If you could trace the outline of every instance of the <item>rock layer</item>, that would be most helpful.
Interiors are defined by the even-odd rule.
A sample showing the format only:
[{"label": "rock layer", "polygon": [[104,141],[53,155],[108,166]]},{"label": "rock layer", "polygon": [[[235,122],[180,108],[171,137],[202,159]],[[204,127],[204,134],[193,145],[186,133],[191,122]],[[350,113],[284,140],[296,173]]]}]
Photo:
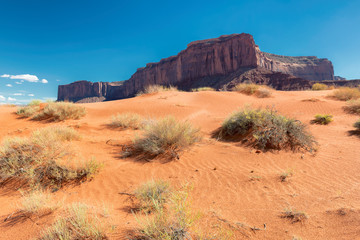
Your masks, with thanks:
[{"label": "rock layer", "polygon": [[121,83],[108,83],[104,82],[94,83],[83,81],[76,82],[68,85],[59,86],[58,93],[58,100],[63,100],[78,101],[85,98],[91,98],[111,100],[132,97],[147,86],[155,84],[177,86],[182,89],[187,90],[193,87],[210,86],[220,89],[237,79],[236,81],[245,81],[250,77],[252,82],[263,82],[267,84],[272,84],[276,89],[289,90],[298,90],[307,88],[309,84],[307,80],[333,80],[334,76],[332,63],[326,59],[319,59],[315,57],[290,57],[282,56],[261,52],[250,34],[243,33],[223,36],[218,38],[196,41],[189,44],[185,50],[181,51],[178,55],[163,59],[157,63],[148,63],[146,67],[140,68],[132,75],[130,79]]}]

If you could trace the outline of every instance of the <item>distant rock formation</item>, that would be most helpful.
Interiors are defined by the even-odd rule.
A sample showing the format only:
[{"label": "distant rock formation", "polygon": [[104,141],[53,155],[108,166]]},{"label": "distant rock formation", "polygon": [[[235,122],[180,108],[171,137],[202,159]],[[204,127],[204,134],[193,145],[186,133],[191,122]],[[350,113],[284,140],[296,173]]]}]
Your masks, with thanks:
[{"label": "distant rock formation", "polygon": [[123,82],[110,83],[104,82],[93,83],[85,81],[80,81],[66,85],[58,86],[58,100],[79,101],[86,98],[111,100],[132,97],[147,86],[155,84],[176,86],[185,91],[195,87],[208,86],[223,90],[236,82],[253,82],[267,84],[277,89],[284,90],[294,90],[309,89],[311,80],[334,80],[334,73],[332,64],[329,60],[312,57],[290,57],[261,52],[250,34],[243,33],[223,36],[218,38],[196,41],[189,44],[185,50],[181,51],[178,55],[163,59],[156,63],[148,63],[146,67],[140,68],[132,75],[130,79]]}]

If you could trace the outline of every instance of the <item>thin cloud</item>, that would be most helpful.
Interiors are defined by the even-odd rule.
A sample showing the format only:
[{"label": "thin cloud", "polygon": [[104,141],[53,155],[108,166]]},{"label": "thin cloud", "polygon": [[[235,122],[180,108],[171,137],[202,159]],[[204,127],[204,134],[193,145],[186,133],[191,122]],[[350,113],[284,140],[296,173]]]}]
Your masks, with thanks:
[{"label": "thin cloud", "polygon": [[0,76],[1,77],[5,78],[9,78],[11,76],[8,74],[4,74]]},{"label": "thin cloud", "polygon": [[17,96],[22,96],[24,94],[20,93],[15,93],[12,95]]},{"label": "thin cloud", "polygon": [[7,87],[12,87],[12,85],[10,84],[6,84]]},{"label": "thin cloud", "polygon": [[41,82],[45,84],[48,83],[48,80],[44,79],[42,79]]},{"label": "thin cloud", "polygon": [[16,99],[11,97],[7,97],[9,98],[6,100],[11,101],[16,101]]},{"label": "thin cloud", "polygon": [[0,101],[5,101],[7,99],[2,95],[0,95]]},{"label": "thin cloud", "polygon": [[14,82],[17,84],[22,84],[22,82]]},{"label": "thin cloud", "polygon": [[33,94],[28,94],[28,96],[32,97],[36,96]]},{"label": "thin cloud", "polygon": [[15,79],[24,80],[30,82],[38,82],[39,80],[39,78],[35,75],[26,74],[23,74],[19,75],[12,75],[11,74],[10,79]]}]

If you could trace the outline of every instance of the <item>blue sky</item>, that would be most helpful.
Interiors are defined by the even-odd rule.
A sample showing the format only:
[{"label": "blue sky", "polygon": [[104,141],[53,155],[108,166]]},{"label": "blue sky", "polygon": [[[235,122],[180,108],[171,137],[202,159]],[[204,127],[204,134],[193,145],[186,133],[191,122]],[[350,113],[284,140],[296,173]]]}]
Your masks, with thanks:
[{"label": "blue sky", "polygon": [[156,62],[161,59],[179,53],[191,41],[216,37],[226,34],[247,32],[252,35],[262,51],[285,55],[313,55],[330,59],[334,63],[335,74],[351,79],[360,78],[360,0],[336,1],[329,0],[263,1],[248,0],[244,1],[186,1],[136,1],[104,0],[100,1],[84,0],[31,0],[0,0],[0,76],[0,103],[25,103],[32,99],[56,98],[58,85],[80,80],[101,81],[113,81],[126,80],[139,68],[150,62]]}]

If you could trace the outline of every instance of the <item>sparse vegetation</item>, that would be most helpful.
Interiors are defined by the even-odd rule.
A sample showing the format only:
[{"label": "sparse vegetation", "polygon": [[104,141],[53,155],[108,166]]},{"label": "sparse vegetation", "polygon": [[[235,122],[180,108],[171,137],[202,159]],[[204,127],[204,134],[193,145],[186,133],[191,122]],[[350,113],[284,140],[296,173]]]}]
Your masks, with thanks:
[{"label": "sparse vegetation", "polygon": [[299,121],[277,114],[277,112],[271,109],[264,110],[260,109],[255,110],[253,109],[248,108],[241,110],[234,113],[224,121],[220,129],[216,135],[222,139],[237,140],[241,140],[246,143],[259,149],[265,150],[266,149],[274,149],[281,150],[279,149],[289,148],[293,150],[302,149],[313,151],[315,142],[313,138],[305,129],[305,125]]},{"label": "sparse vegetation", "polygon": [[69,136],[59,135],[55,127],[52,134],[50,128],[35,132],[31,137],[25,138],[10,138],[6,139],[0,149],[0,174],[2,180],[9,179],[17,179],[22,181],[26,185],[33,187],[60,187],[65,183],[76,181],[81,181],[91,177],[99,169],[100,165],[94,159],[79,166],[72,167],[64,165],[65,162],[74,162],[74,156],[69,145],[63,141],[69,140]]},{"label": "sparse vegetation", "polygon": [[334,91],[332,96],[337,99],[342,101],[355,100],[359,98],[360,98],[360,90],[357,88],[343,87]]},{"label": "sparse vegetation", "polygon": [[181,122],[170,116],[148,124],[145,127],[143,137],[134,139],[134,145],[135,151],[142,153],[148,154],[154,156],[162,154],[168,154],[173,157],[177,157],[178,152],[200,140],[199,129],[194,127],[188,122]]},{"label": "sparse vegetation", "polygon": [[360,131],[360,118],[358,121],[354,123],[354,127],[359,131]]},{"label": "sparse vegetation", "polygon": [[302,222],[308,218],[307,214],[304,212],[299,212],[301,211],[294,210],[290,208],[291,209],[284,209],[286,210],[282,213],[282,217],[285,218],[291,219],[292,223],[298,222]]},{"label": "sparse vegetation", "polygon": [[286,171],[281,173],[280,176],[280,181],[282,182],[286,182],[290,176],[291,177],[293,175],[293,171],[290,169],[289,169]]},{"label": "sparse vegetation", "polygon": [[312,90],[315,91],[327,90],[330,88],[325,84],[320,83],[316,83],[312,85]]},{"label": "sparse vegetation", "polygon": [[160,180],[156,181],[152,180],[142,185],[137,189],[136,188],[135,194],[136,198],[140,201],[140,209],[146,211],[150,211],[158,207],[162,207],[165,203],[166,202],[166,198],[168,198],[170,193],[169,185],[167,182]]},{"label": "sparse vegetation", "polygon": [[68,102],[49,102],[41,111],[32,118],[34,120],[40,120],[59,121],[63,121],[69,119],[79,119],[84,116],[86,115],[86,110],[84,107]]},{"label": "sparse vegetation", "polygon": [[358,100],[351,100],[347,102],[347,106],[344,107],[345,111],[349,112],[348,113],[360,115],[360,99],[356,99]]},{"label": "sparse vegetation", "polygon": [[333,121],[333,116],[328,114],[317,114],[316,116],[315,114],[315,119],[311,121],[311,122],[315,124],[326,125]]},{"label": "sparse vegetation", "polygon": [[110,127],[117,128],[127,129],[128,128],[135,129],[139,129],[143,127],[144,121],[140,115],[133,113],[121,113],[123,114],[118,113],[117,115],[112,116],[112,119],[110,124],[109,125]]},{"label": "sparse vegetation", "polygon": [[194,88],[190,90],[193,92],[208,91],[216,91],[216,89],[209,87],[200,87],[198,88]]},{"label": "sparse vegetation", "polygon": [[152,240],[162,240],[189,239],[191,235],[190,234],[190,229],[197,217],[192,211],[190,207],[189,196],[189,190],[187,186],[186,186],[178,190],[170,192],[166,206],[162,204],[154,204],[155,209],[153,216],[145,215],[144,217],[137,215],[136,217],[140,227],[138,230],[138,234],[141,239]]},{"label": "sparse vegetation", "polygon": [[62,141],[80,140],[80,135],[77,131],[70,127],[62,126],[50,126],[48,127],[42,128],[37,130],[33,132],[33,138],[38,140],[42,139],[42,141],[46,141],[48,139],[54,139]]},{"label": "sparse vegetation", "polygon": [[248,95],[254,95],[260,98],[263,98],[270,97],[272,93],[271,90],[273,90],[269,87],[264,85],[250,84],[246,84],[242,83],[237,85],[233,88],[233,91],[235,91]]},{"label": "sparse vegetation", "polygon": [[23,196],[20,200],[20,207],[19,205],[20,210],[26,214],[31,214],[29,215],[38,214],[42,211],[52,211],[56,208],[58,204],[55,204],[55,203],[51,195],[49,193],[39,190],[41,191],[35,191],[28,193],[30,194],[23,195]]},{"label": "sparse vegetation", "polygon": [[166,87],[168,86],[156,85],[147,85],[144,90],[137,93],[136,96],[141,96],[141,95],[154,93],[166,91],[178,91],[178,89],[176,87],[172,86]]},{"label": "sparse vegetation", "polygon": [[107,239],[106,233],[107,227],[101,220],[98,213],[94,212],[92,207],[81,203],[74,203],[66,209],[65,214],[56,220],[54,224],[47,230],[43,231],[42,235],[38,240],[52,240],[56,239],[67,240],[79,240],[83,239],[100,240]]}]

